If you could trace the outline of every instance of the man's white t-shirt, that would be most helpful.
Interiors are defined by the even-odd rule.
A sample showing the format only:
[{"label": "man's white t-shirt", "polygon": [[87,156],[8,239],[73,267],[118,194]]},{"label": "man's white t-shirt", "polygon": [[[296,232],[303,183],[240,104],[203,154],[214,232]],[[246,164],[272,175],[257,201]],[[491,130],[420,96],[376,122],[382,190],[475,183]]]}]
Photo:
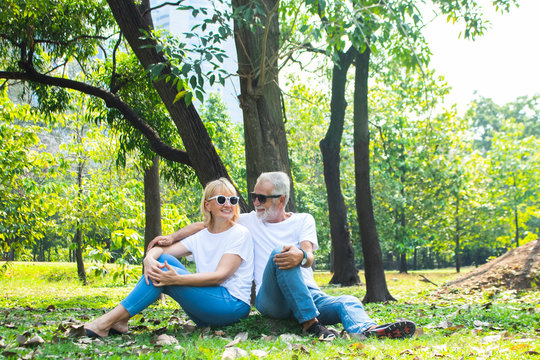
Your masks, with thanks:
[{"label": "man's white t-shirt", "polygon": [[242,261],[240,266],[233,275],[220,285],[227,289],[232,296],[250,305],[251,286],[253,278],[254,255],[252,238],[249,231],[243,226],[236,224],[232,228],[220,233],[214,234],[205,229],[182,240],[182,244],[192,253],[196,266],[197,273],[210,272],[215,271],[221,259],[224,254],[235,254],[241,257]]},{"label": "man's white t-shirt", "polygon": [[[271,252],[276,248],[291,244],[299,248],[302,241],[310,241],[313,245],[313,251],[318,250],[318,243],[316,231],[315,221],[312,215],[305,213],[291,213],[290,217],[283,221],[275,223],[262,222],[257,216],[255,211],[240,215],[238,222],[248,228],[254,241],[255,265],[254,275],[257,293],[261,284],[264,271]],[[318,288],[313,276],[313,271],[311,267],[307,268],[301,267],[301,270],[305,284],[309,287],[314,288]]]}]

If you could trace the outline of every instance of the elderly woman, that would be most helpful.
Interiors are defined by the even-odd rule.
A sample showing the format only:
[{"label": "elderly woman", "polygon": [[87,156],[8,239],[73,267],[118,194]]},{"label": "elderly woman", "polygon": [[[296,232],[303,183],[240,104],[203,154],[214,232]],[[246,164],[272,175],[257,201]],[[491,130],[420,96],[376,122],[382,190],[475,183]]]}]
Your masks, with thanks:
[{"label": "elderly woman", "polygon": [[[205,187],[200,207],[204,218],[204,229],[168,247],[155,247],[149,250],[144,260],[144,274],[130,294],[114,309],[85,325],[86,334],[90,337],[104,337],[110,334],[128,332],[128,319],[150,306],[163,292],[177,301],[189,317],[199,326],[217,326],[231,324],[248,315],[250,310],[250,294],[253,275],[253,244],[250,234],[246,228],[236,223],[239,216],[238,196],[234,187],[227,179],[222,178],[211,182]],[[196,273],[192,274],[180,263],[179,258],[193,254],[196,266]],[[166,237],[178,239],[183,237],[181,230]]]}]

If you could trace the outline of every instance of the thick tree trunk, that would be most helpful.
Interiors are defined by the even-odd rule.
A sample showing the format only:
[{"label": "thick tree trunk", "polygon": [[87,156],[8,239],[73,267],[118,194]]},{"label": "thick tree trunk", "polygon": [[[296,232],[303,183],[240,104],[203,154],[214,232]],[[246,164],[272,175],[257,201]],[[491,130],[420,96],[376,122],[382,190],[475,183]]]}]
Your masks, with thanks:
[{"label": "thick tree trunk", "polygon": [[145,253],[148,245],[155,237],[161,235],[162,231],[161,222],[160,184],[159,167],[159,157],[155,156],[151,167],[145,169],[144,176],[144,186],[145,208],[145,241],[144,245]]},{"label": "thick tree trunk", "polygon": [[321,140],[319,145],[321,150],[323,160],[325,184],[326,184],[333,257],[333,276],[329,283],[347,286],[352,286],[360,283],[358,272],[355,264],[353,247],[352,247],[347,219],[347,210],[341,189],[340,172],[340,153],[346,107],[345,90],[347,79],[347,73],[356,55],[356,50],[352,48],[346,53],[338,53],[339,62],[334,65],[332,79],[332,91],[330,123],[325,138]]},{"label": "thick tree trunk", "polygon": [[[246,166],[248,191],[252,191],[257,179],[261,172],[272,171],[283,171],[291,176],[286,135],[282,114],[281,97],[278,80],[279,25],[278,20],[279,0],[262,0],[258,2],[265,12],[260,18],[263,26],[251,30],[235,19],[234,31],[238,62],[241,94],[239,98],[243,114],[245,142]],[[232,4],[235,11],[244,6],[253,3],[249,0],[233,0]],[[293,212],[295,208],[294,195],[294,189],[291,183],[291,194],[288,209]]]},{"label": "thick tree trunk", "polygon": [[370,184],[369,146],[368,97],[368,81],[370,50],[367,46],[365,50],[356,57],[355,91],[354,98],[354,147],[357,215],[360,229],[365,266],[366,292],[363,302],[382,302],[395,299],[391,296],[388,290],[383,266],[382,253],[379,242],[374,217]]},{"label": "thick tree trunk", "polygon": [[[178,92],[176,88],[162,80],[154,82],[154,86],[176,125],[185,147],[190,161],[201,184],[203,185],[222,176],[229,178],[226,170],[214,147],[208,134],[193,104],[187,107],[184,101],[178,101],[173,104],[174,99]],[[135,54],[144,68],[157,63],[167,63],[163,55],[157,53],[154,47],[144,47],[153,44],[150,40],[141,39],[141,29],[150,30],[145,22],[133,0],[108,0],[108,3],[119,26]],[[170,69],[166,69],[164,74],[170,73]]]}]

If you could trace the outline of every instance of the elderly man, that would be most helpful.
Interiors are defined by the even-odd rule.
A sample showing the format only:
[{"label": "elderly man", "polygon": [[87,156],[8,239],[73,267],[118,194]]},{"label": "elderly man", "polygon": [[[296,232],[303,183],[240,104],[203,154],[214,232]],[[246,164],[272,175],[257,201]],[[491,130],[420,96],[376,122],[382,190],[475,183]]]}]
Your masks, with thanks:
[{"label": "elderly man", "polygon": [[[335,332],[323,326],[341,322],[347,332],[372,337],[402,338],[412,336],[415,331],[415,323],[405,320],[378,326],[366,313],[361,303],[356,297],[348,295],[338,296],[330,296],[321,291],[315,282],[311,266],[314,260],[313,252],[317,250],[318,244],[314,219],[310,214],[285,212],[285,208],[289,200],[290,180],[284,172],[269,172],[260,174],[251,196],[255,210],[246,214],[241,214],[239,222],[250,230],[254,242],[256,295],[255,306],[262,315],[277,319],[283,319],[293,317],[300,323],[304,331],[317,337],[322,340],[330,340],[336,336]],[[200,224],[194,224],[170,237],[157,237],[151,244],[158,243],[163,246],[180,240],[189,233],[198,231]]]}]

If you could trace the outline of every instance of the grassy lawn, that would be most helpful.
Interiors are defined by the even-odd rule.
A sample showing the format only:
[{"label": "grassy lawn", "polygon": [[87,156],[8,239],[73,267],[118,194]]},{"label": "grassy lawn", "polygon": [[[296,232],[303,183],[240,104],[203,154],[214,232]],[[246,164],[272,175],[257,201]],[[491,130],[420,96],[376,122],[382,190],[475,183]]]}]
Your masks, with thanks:
[{"label": "grassy lawn", "polygon": [[[360,340],[344,336],[330,343],[323,343],[303,335],[295,322],[275,321],[261,317],[255,312],[248,318],[232,326],[220,328],[195,328],[173,300],[160,301],[130,321],[131,335],[111,336],[102,340],[91,340],[79,334],[83,323],[115,306],[132,289],[134,281],[127,285],[113,282],[111,277],[89,277],[89,285],[81,286],[77,280],[75,264],[61,263],[12,263],[0,278],[0,357],[31,359],[77,358],[208,359],[219,359],[235,351],[237,358],[258,359],[434,359],[540,359],[540,294],[538,290],[523,292],[494,289],[473,293],[457,288],[444,295],[437,293],[438,286],[420,281],[420,273],[438,285],[457,276],[452,269],[412,272],[405,275],[387,271],[387,281],[390,292],[398,301],[386,304],[366,304],[366,310],[379,324],[403,317],[415,321],[420,329],[415,337],[405,340]],[[344,288],[327,285],[332,274],[317,271],[316,279],[324,291],[334,295],[351,294],[363,299],[365,286]],[[237,344],[230,344],[237,337]]]}]

